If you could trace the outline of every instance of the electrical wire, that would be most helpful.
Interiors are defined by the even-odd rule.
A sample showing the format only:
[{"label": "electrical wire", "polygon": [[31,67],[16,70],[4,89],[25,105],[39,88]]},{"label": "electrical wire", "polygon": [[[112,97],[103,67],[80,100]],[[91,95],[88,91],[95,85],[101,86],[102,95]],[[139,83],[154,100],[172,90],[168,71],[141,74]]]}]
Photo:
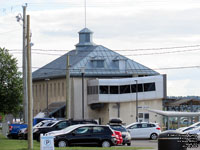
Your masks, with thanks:
[{"label": "electrical wire", "polygon": [[[165,52],[149,53],[136,54],[132,54],[122,55],[124,56],[141,56],[150,55],[154,55],[169,54],[180,53],[189,52],[200,51],[200,49],[188,49],[190,50],[185,50],[169,51]],[[62,56],[65,54],[50,53],[47,53],[35,52],[33,50],[32,54],[43,55]],[[11,53],[14,54],[22,54],[22,50],[21,52],[17,52],[15,51]],[[116,55],[108,55],[110,56],[105,56],[108,57],[116,57]],[[78,56],[75,54],[69,54],[69,56]],[[86,57],[84,56],[80,56],[80,55],[77,57]],[[82,52],[80,53],[85,53],[81,51],[78,53]],[[107,51],[105,50],[100,50],[103,51]],[[95,51],[98,52],[98,51],[99,50]]]},{"label": "electrical wire", "polygon": [[[147,69],[127,69],[127,71],[135,71],[139,70],[141,71],[156,70],[173,70],[177,69],[175,70],[180,69],[191,69],[195,68],[200,69],[200,65],[195,65],[197,66],[185,66],[173,67],[157,68],[149,69],[151,68]],[[88,71],[115,71],[119,72],[123,70],[117,69],[107,69],[101,68],[103,69],[98,68],[100,69],[96,68],[93,68],[89,69],[85,69]],[[50,70],[63,70],[63,71],[67,70],[66,68],[60,69],[62,68],[58,68],[42,67],[31,67],[34,69]],[[81,71],[82,68],[78,69],[71,68],[68,70],[77,71]],[[19,67],[17,68],[21,68],[23,67]]]},{"label": "electrical wire", "polygon": [[[196,47],[200,47],[200,45],[187,45],[185,46],[169,47],[152,48],[137,49],[133,49],[117,50],[111,50],[114,51],[153,51],[164,50],[175,49],[190,48]],[[66,51],[70,51],[72,50],[62,49],[33,49],[31,50],[38,51],[63,51],[68,52]],[[8,51],[22,51],[22,49],[11,49]],[[86,50],[82,51],[80,52],[89,52]],[[102,50],[97,50],[100,51]],[[104,51],[103,49],[102,51]]]}]

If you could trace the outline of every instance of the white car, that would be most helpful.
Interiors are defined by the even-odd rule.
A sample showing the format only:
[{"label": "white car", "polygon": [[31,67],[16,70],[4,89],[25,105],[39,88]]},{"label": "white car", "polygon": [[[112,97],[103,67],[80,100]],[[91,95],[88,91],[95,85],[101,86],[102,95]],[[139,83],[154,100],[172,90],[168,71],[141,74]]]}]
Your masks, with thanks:
[{"label": "white car", "polygon": [[184,132],[184,133],[189,134],[197,134],[197,138],[199,142],[200,140],[200,125],[198,128],[197,126],[189,130],[185,131]]},{"label": "white car", "polygon": [[131,138],[146,138],[155,140],[157,139],[159,134],[161,133],[161,129],[159,125],[156,123],[151,123],[143,122],[139,123],[141,122],[135,122],[137,123],[133,123],[127,126],[126,127],[130,133],[131,134]]},{"label": "white car", "polygon": [[176,129],[179,131],[183,131],[184,133],[185,130],[189,130],[193,128],[200,127],[200,122],[197,122],[187,127],[183,127]]}]

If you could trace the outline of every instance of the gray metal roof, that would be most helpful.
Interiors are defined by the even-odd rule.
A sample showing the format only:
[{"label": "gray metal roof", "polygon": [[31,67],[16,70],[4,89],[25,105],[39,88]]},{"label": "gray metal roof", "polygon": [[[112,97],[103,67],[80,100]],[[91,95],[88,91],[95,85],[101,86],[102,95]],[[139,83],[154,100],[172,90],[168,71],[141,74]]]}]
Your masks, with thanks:
[{"label": "gray metal roof", "polygon": [[[35,71],[32,76],[34,80],[38,80],[48,78],[54,78],[65,77],[66,75],[66,61],[67,55],[69,55],[70,61],[70,76],[81,76],[81,69],[84,68],[85,76],[103,77],[114,76],[125,76],[129,77],[133,75],[158,75],[159,73],[147,67],[132,60],[113,51],[101,45],[92,45],[88,46],[84,46],[80,48],[76,46],[76,49],[69,52],[60,57],[46,65]],[[97,66],[95,66],[95,61],[99,61],[97,60],[102,60],[104,64],[104,68],[97,68]],[[121,68],[118,66],[122,66]],[[121,63],[120,65],[118,64]]]}]

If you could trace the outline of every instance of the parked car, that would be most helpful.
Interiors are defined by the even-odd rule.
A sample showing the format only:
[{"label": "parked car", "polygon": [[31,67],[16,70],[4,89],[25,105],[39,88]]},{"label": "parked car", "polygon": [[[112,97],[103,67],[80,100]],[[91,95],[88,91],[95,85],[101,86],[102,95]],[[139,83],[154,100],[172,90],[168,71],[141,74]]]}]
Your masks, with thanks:
[{"label": "parked car", "polygon": [[197,126],[193,127],[189,127],[191,128],[184,131],[183,132],[187,134],[196,134],[197,135],[197,139],[200,143],[200,125],[199,127]]},{"label": "parked car", "polygon": [[7,137],[11,139],[14,138],[18,138],[18,134],[20,130],[20,129],[27,128],[27,124],[13,123],[15,124],[9,124],[9,130],[7,136]]},{"label": "parked car", "polygon": [[131,138],[148,138],[154,140],[156,140],[157,139],[159,134],[161,133],[161,129],[159,125],[156,123],[151,123],[143,122],[139,123],[141,122],[135,122],[137,123],[133,123],[127,126],[126,127],[130,133],[131,134]]},{"label": "parked car", "polygon": [[[44,120],[40,122],[34,126],[33,127],[33,132],[36,128],[43,127],[47,127],[52,125],[57,122],[59,121],[56,120]],[[28,128],[23,128],[19,130],[18,134],[18,138],[21,139],[27,140]]]},{"label": "parked car", "polygon": [[[20,130],[20,129],[27,128],[28,125],[24,123],[11,123],[13,124],[9,124],[9,131],[7,135],[8,138],[18,138],[18,134]],[[34,118],[33,121],[33,126],[40,122],[44,120],[55,120],[52,118]]]},{"label": "parked car", "polygon": [[75,120],[69,119],[71,120],[61,120],[56,122],[50,126],[46,126],[35,128],[33,131],[33,139],[39,141],[40,141],[40,134],[44,134],[52,131],[55,131],[63,129],[72,125],[79,124],[89,124],[87,123],[93,124],[97,124],[97,122],[93,120]]},{"label": "parked car", "polygon": [[110,124],[110,126],[113,130],[120,131],[122,134],[123,142],[122,143],[123,145],[127,144],[129,147],[131,144],[131,136],[127,129],[125,129],[127,128],[122,125],[118,124]]},{"label": "parked car", "polygon": [[63,130],[50,132],[44,135],[49,135],[54,136],[54,142],[56,147],[77,146],[85,146],[87,145],[94,146],[109,147],[115,145],[116,145],[116,136],[114,132],[109,126],[103,125],[85,124],[86,125],[80,124],[78,125],[73,125],[68,127],[64,129]]},{"label": "parked car", "polygon": [[114,134],[115,132],[117,142],[116,143],[117,145],[121,145],[123,142],[122,133],[119,131],[114,130]]},{"label": "parked car", "polygon": [[192,128],[199,127],[200,127],[200,122],[197,122],[187,127],[183,127],[176,129],[179,131],[183,131],[183,133],[185,129],[186,131],[188,128],[188,130]]}]

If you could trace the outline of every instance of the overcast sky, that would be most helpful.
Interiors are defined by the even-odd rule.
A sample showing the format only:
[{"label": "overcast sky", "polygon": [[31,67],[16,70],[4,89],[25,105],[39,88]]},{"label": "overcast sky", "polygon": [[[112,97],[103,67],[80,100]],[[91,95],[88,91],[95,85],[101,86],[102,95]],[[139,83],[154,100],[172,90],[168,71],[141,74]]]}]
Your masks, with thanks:
[{"label": "overcast sky", "polygon": [[[157,71],[162,74],[167,74],[167,78],[168,96],[183,96],[192,95],[199,96],[200,94],[200,6],[200,0],[87,0],[87,18],[86,24],[88,28],[94,32],[93,37],[94,43],[101,45],[113,50],[118,50],[117,52],[130,58],[140,63]],[[78,32],[85,27],[84,8],[84,0],[0,0],[0,47],[6,47],[18,60],[18,65],[21,70],[22,52],[22,23],[17,22],[15,16],[22,12],[22,5],[28,2],[27,13],[31,18],[31,23],[32,41],[34,44],[33,49],[42,49],[42,51],[33,50],[32,57],[32,66],[35,68],[41,67],[65,53],[75,48],[74,45],[78,43]],[[47,50],[67,50],[65,51],[49,51]]]}]

